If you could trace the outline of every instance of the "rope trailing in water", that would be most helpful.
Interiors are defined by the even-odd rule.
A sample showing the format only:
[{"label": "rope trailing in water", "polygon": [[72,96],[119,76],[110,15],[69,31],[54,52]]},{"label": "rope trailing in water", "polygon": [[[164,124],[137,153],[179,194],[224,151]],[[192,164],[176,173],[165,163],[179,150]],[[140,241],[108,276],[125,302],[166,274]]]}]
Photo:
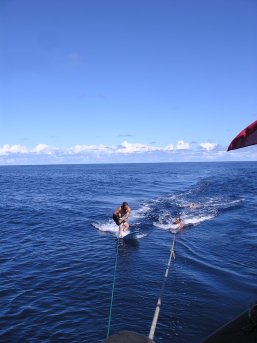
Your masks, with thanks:
[{"label": "rope trailing in water", "polygon": [[111,300],[109,314],[108,325],[107,334],[107,338],[109,337],[110,331],[111,321],[112,313],[112,309],[114,294],[115,285],[116,275],[117,266],[118,258],[118,257],[119,239],[119,238],[117,239],[116,252],[115,263],[113,279],[112,289]]},{"label": "rope trailing in water", "polygon": [[173,239],[171,247],[169,260],[167,266],[163,282],[157,304],[151,327],[150,329],[149,338],[153,340],[156,327],[160,310],[162,297],[163,293],[167,280],[169,270],[172,258],[176,259],[175,258],[175,250],[174,252],[175,245],[176,233],[174,233]]}]

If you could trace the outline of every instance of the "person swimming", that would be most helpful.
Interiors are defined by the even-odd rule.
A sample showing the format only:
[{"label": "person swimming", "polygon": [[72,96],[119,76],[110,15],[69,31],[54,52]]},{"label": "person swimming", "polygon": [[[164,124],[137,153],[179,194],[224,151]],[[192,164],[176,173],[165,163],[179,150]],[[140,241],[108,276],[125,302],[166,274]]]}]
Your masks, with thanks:
[{"label": "person swimming", "polygon": [[178,225],[178,228],[181,229],[186,225],[183,223],[181,218],[179,217],[177,217],[174,223],[173,221],[173,224]]},{"label": "person swimming", "polygon": [[198,205],[192,202],[189,204],[189,208],[193,209],[198,207]]}]

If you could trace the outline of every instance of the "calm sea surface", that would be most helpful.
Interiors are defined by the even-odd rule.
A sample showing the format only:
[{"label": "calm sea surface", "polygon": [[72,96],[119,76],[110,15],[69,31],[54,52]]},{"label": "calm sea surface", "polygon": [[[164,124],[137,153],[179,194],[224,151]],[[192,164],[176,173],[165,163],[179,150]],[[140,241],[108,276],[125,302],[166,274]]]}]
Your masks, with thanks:
[{"label": "calm sea surface", "polygon": [[[148,335],[168,260],[174,229],[173,220],[180,214],[187,226],[176,234],[175,259],[172,263],[164,294],[155,337],[156,342],[197,343],[218,327],[239,314],[257,300],[257,162],[228,163],[189,163],[34,166],[0,166],[0,274],[0,342],[16,343],[57,342],[100,342],[106,337],[116,252],[117,228],[112,221],[112,213],[123,201],[127,201],[132,209],[131,231],[137,231],[137,240],[119,242],[117,272],[111,323],[111,334],[121,330],[129,330]],[[198,207],[194,209],[189,208],[189,202],[195,202]]]}]

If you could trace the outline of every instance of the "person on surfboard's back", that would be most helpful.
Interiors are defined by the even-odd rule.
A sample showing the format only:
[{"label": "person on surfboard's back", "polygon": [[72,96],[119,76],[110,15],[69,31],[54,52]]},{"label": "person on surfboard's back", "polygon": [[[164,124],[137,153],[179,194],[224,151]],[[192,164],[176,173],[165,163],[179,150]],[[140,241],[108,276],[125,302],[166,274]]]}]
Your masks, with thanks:
[{"label": "person on surfboard's back", "polygon": [[120,235],[122,231],[127,231],[129,227],[129,225],[127,221],[131,212],[131,210],[129,207],[127,202],[123,202],[121,206],[116,209],[113,214],[113,219],[115,223],[119,226],[119,233]]}]

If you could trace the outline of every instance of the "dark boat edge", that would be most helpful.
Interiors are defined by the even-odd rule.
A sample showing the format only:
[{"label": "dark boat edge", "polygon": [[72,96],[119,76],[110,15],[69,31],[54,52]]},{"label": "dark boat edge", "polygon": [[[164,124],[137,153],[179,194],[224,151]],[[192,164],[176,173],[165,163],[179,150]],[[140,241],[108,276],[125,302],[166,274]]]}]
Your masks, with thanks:
[{"label": "dark boat edge", "polygon": [[214,332],[200,343],[227,343],[231,342],[236,343],[257,343],[257,303],[249,310],[245,311],[240,315],[236,319],[232,320]]}]

